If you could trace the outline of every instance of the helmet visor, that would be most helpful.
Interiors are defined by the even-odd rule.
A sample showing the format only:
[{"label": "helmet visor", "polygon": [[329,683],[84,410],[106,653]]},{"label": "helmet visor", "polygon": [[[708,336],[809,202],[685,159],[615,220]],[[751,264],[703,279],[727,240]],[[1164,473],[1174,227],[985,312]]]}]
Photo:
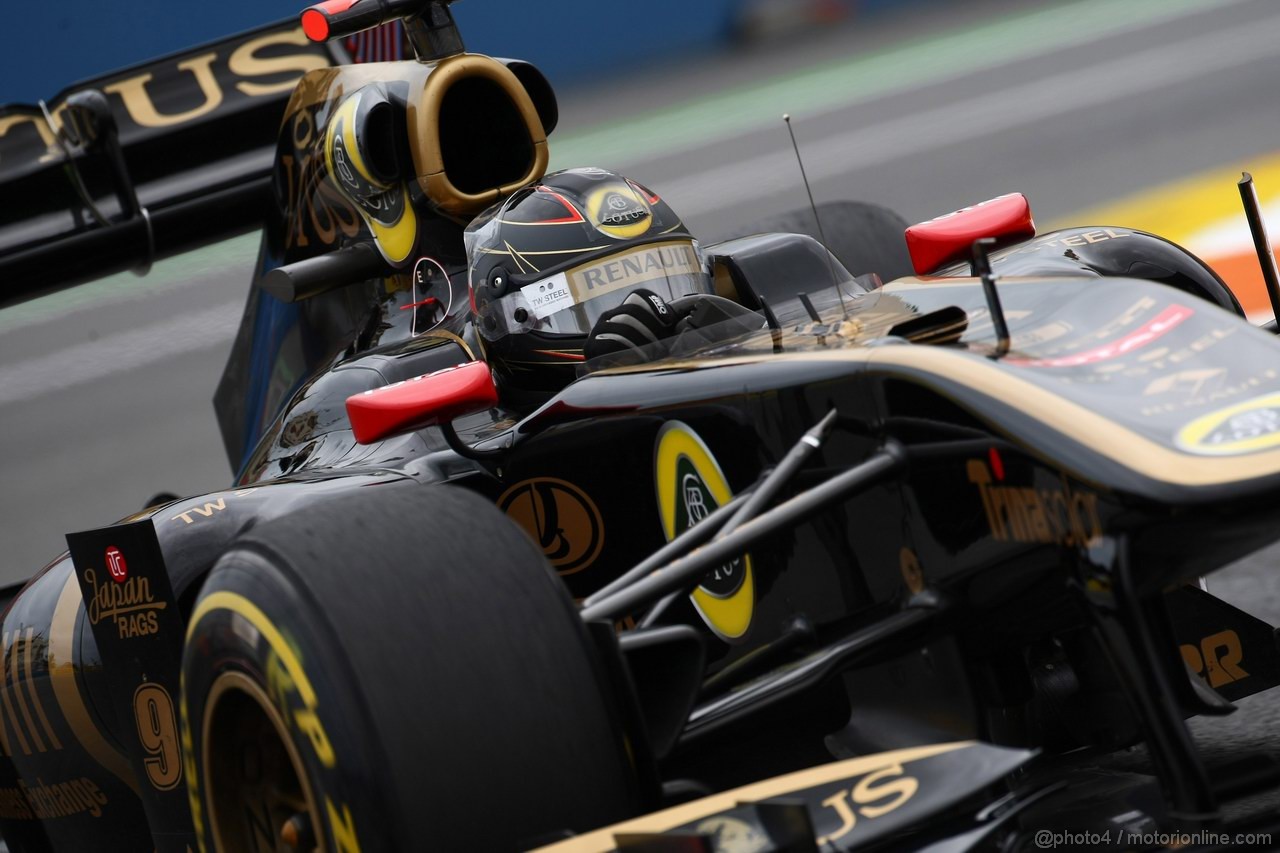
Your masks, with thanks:
[{"label": "helmet visor", "polygon": [[555,334],[586,335],[603,313],[621,304],[628,294],[639,288],[649,289],[667,301],[697,293],[712,293],[713,289],[696,244],[687,240],[646,244],[603,257],[534,281],[503,297],[477,307],[481,332],[487,339],[495,340],[507,335],[535,331]]}]

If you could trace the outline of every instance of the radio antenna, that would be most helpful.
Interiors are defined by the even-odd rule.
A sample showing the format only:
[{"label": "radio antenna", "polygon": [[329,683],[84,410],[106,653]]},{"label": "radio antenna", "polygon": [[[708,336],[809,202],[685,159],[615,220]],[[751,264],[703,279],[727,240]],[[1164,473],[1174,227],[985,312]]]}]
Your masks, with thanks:
[{"label": "radio antenna", "polygon": [[1244,171],[1238,184],[1239,190],[1261,268],[1262,274],[1274,315],[1280,326],[1280,272],[1277,268],[1276,259],[1271,247],[1262,215],[1256,189],[1251,174]]},{"label": "radio antenna", "polygon": [[836,275],[831,251],[822,225],[803,163],[791,122],[790,114],[783,114],[782,118],[786,124],[814,218],[818,231],[821,243],[827,255],[827,264],[832,281],[839,298],[843,318],[848,319],[848,313],[843,293]]}]

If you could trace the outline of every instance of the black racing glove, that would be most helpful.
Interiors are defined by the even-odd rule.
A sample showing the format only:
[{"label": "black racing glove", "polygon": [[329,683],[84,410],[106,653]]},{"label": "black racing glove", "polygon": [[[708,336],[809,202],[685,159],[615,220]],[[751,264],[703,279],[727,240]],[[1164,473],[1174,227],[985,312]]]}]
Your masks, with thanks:
[{"label": "black racing glove", "polygon": [[642,348],[675,335],[680,318],[670,304],[648,289],[637,289],[628,295],[620,305],[603,313],[592,328],[584,349],[584,355],[589,360],[600,356],[629,351],[643,356]]}]

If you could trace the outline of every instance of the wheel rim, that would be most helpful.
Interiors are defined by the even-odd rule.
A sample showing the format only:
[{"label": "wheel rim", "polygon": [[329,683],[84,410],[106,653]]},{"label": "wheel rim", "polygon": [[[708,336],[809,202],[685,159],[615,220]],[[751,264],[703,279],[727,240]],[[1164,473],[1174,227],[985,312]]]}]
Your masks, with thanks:
[{"label": "wheel rim", "polygon": [[[229,671],[218,675],[210,689],[202,735],[203,785],[207,795],[208,818],[216,851],[317,851],[327,853],[320,817],[303,763],[281,715],[260,686],[241,672]],[[307,837],[307,828],[313,829],[314,840]],[[286,839],[298,839],[291,845]]]}]

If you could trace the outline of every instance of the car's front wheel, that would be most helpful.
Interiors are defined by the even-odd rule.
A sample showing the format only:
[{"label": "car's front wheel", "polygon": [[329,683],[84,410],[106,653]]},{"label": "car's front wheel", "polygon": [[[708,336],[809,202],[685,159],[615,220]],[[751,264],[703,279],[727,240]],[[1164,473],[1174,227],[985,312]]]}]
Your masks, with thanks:
[{"label": "car's front wheel", "polygon": [[239,540],[212,570],[193,611],[183,660],[182,729],[195,828],[209,850],[308,850],[511,849],[569,830],[590,829],[634,814],[639,800],[635,769],[596,652],[564,588],[533,544],[490,504],[466,490],[443,487],[368,490],[261,525]]}]

